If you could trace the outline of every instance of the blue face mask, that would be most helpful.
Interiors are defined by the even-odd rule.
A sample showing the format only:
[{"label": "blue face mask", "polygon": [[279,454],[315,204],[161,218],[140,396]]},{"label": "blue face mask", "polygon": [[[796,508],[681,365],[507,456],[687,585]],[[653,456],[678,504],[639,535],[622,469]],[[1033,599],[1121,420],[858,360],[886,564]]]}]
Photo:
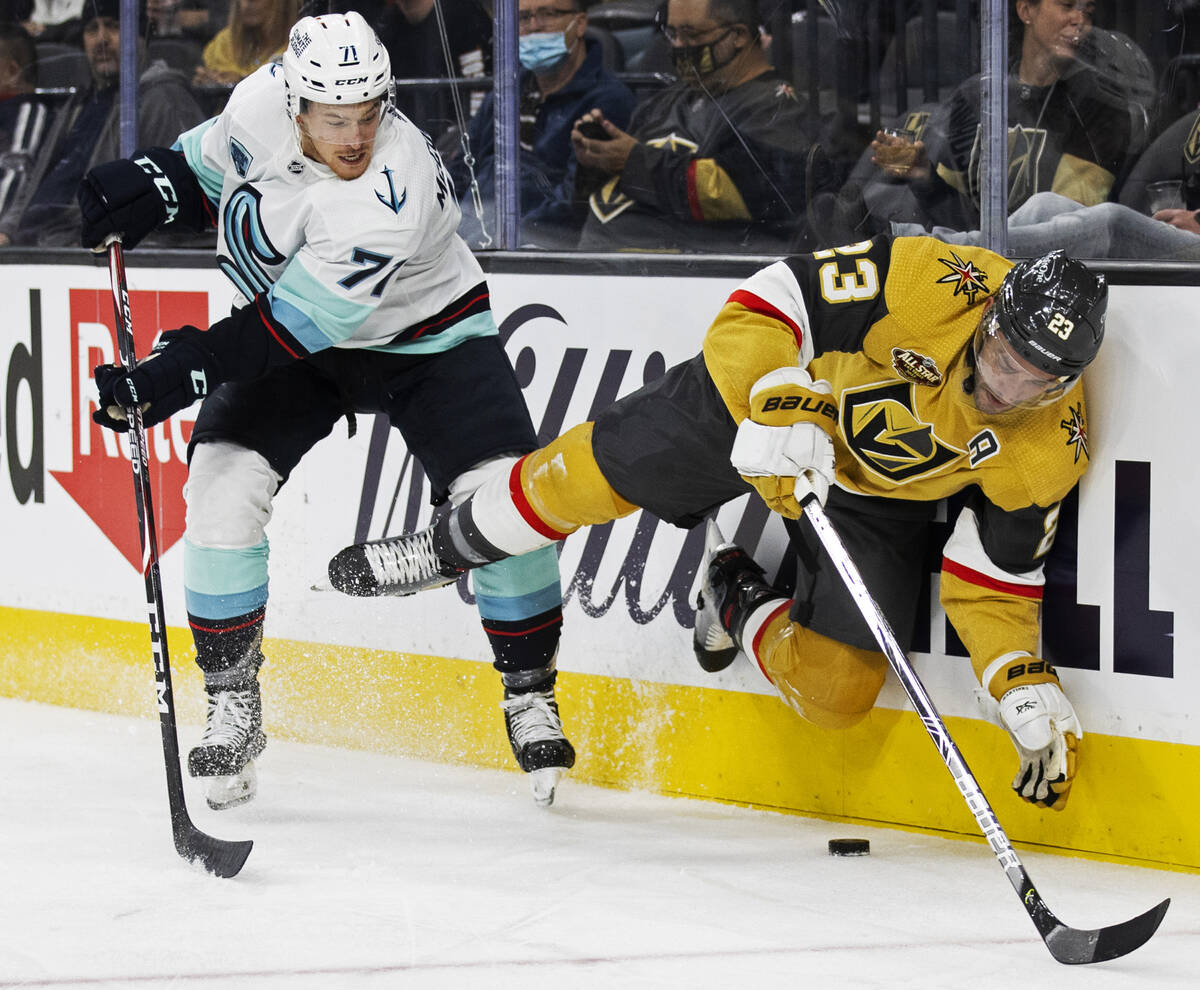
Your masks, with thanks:
[{"label": "blue face mask", "polygon": [[570,54],[565,42],[565,32],[539,32],[519,36],[518,46],[519,61],[524,68],[536,73],[549,71],[559,66]]}]

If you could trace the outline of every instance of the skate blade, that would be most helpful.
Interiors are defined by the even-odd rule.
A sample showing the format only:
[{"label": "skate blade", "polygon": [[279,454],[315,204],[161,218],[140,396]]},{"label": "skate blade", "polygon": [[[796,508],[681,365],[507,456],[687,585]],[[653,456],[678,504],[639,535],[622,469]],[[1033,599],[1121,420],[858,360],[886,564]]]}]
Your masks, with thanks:
[{"label": "skate blade", "polygon": [[543,768],[530,772],[528,776],[532,794],[536,805],[540,807],[548,807],[552,805],[555,797],[556,788],[563,772],[562,768]]},{"label": "skate blade", "polygon": [[336,590],[329,579],[326,577],[317,580],[310,586],[310,590],[316,592],[332,592]]},{"label": "skate blade", "polygon": [[248,802],[254,798],[257,788],[257,775],[253,761],[249,761],[239,774],[211,777],[206,779],[206,802],[211,809],[219,811],[228,809]]}]

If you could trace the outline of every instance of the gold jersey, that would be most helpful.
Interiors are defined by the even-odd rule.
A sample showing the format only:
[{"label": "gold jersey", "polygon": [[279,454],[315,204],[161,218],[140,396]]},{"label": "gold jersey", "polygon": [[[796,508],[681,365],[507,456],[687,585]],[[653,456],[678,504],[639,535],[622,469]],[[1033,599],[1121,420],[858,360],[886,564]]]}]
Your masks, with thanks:
[{"label": "gold jersey", "polygon": [[967,354],[986,299],[996,290],[1013,263],[983,248],[950,245],[931,237],[880,238],[786,259],[758,272],[734,292],[708,332],[704,345],[705,363],[735,421],[746,419],[750,390],[759,377],[779,367],[798,364],[831,384],[839,415],[834,435],[837,485],[860,495],[932,502],[967,490],[967,503],[944,553],[941,599],[979,670],[1004,651],[1036,651],[1043,559],[1054,539],[1059,503],[1085,471],[1089,458],[1082,382],[1052,405],[987,416],[976,409],[964,387],[971,372]]}]

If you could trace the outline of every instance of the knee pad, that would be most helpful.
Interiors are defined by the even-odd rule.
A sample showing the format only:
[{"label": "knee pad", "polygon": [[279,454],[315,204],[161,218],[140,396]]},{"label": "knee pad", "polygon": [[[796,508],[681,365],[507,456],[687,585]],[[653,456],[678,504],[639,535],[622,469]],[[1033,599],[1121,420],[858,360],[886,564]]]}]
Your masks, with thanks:
[{"label": "knee pad", "polygon": [[257,546],[265,540],[265,527],[272,514],[272,500],[282,480],[262,455],[235,443],[219,441],[198,443],[191,456],[188,479],[184,487],[187,538],[193,546],[218,549],[237,549]]},{"label": "knee pad", "polygon": [[486,482],[495,477],[506,479],[518,457],[509,455],[502,455],[479,463],[456,477],[450,484],[448,491],[449,500],[452,506],[457,506],[466,500]]},{"label": "knee pad", "polygon": [[597,464],[592,447],[593,422],[586,422],[571,429],[544,447],[530,454],[522,464],[521,484],[530,505],[540,518],[560,532],[572,532],[582,526],[602,524],[632,513],[637,507],[620,496],[610,485]]},{"label": "knee pad", "polygon": [[870,712],[886,678],[887,662],[884,654],[843,644],[790,621],[786,615],[780,615],[764,629],[757,642],[757,660],[786,703],[807,720],[823,728],[844,729],[858,723]]}]

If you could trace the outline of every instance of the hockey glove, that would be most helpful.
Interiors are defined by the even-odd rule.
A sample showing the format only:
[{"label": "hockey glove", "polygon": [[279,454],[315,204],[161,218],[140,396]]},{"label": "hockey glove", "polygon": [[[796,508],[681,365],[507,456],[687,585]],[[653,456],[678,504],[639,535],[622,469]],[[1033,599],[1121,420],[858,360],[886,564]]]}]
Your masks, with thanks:
[{"label": "hockey glove", "polygon": [[77,192],[82,218],[81,242],[84,247],[97,249],[110,234],[119,233],[126,248],[131,248],[161,225],[173,219],[179,210],[179,198],[170,179],[149,152],[138,152],[134,159],[120,159],[95,166],[81,180]]},{"label": "hockey glove", "polygon": [[771,372],[759,379],[751,389],[749,417],[739,425],[730,457],[731,463],[773,511],[793,519],[801,515],[801,503],[811,493],[823,504],[835,475],[835,454],[830,432],[836,422],[836,408],[830,400],[833,388],[826,380],[813,381],[806,370],[796,367],[787,367]]},{"label": "hockey glove", "polygon": [[[1001,658],[989,667],[988,692],[980,692],[988,715],[1009,733],[1020,760],[1020,766],[1012,784],[1014,790],[1026,800],[1058,811],[1065,807],[1076,771],[1078,741],[1083,735],[1075,710],[1063,692],[1053,667],[1047,662],[1023,653],[1015,653]],[[1015,681],[1017,686],[1005,687]]]},{"label": "hockey glove", "polygon": [[144,426],[152,427],[209,393],[211,355],[202,345],[203,331],[190,325],[176,330],[164,332],[154,350],[130,372],[117,365],[99,365],[93,371],[99,394],[99,408],[92,417],[96,424],[123,433],[129,429],[125,408],[140,404]]}]

